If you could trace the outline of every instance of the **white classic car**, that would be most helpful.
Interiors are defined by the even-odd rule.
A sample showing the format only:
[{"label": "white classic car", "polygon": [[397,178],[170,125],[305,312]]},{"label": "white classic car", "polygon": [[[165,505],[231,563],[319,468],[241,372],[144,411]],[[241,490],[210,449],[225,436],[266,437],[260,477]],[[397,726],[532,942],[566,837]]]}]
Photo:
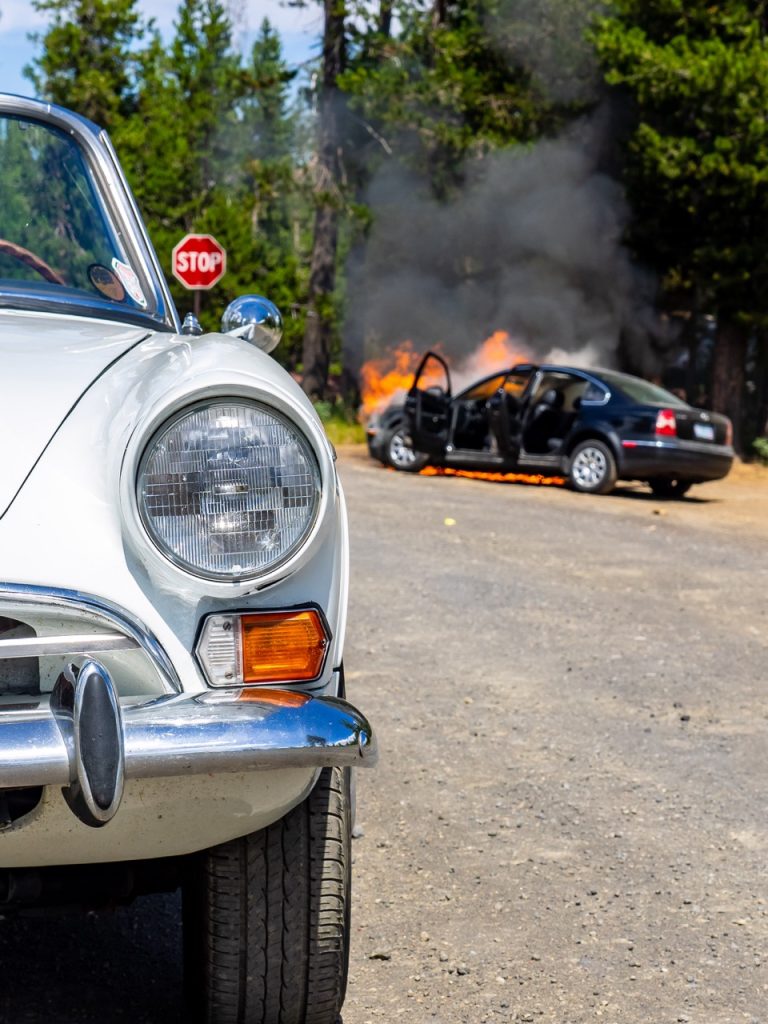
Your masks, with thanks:
[{"label": "white classic car", "polygon": [[375,739],[364,716],[344,700],[343,651],[348,581],[348,543],[345,507],[331,447],[309,401],[288,374],[267,354],[279,340],[281,321],[275,306],[256,296],[242,297],[227,309],[220,334],[203,335],[193,316],[182,325],[109,140],[95,125],[59,107],[3,94],[0,98],[0,415],[6,440],[0,506],[0,909],[77,902],[91,906],[182,886],[189,1018],[238,1024],[333,1024],[345,995],[349,940],[351,769],[375,763]]}]

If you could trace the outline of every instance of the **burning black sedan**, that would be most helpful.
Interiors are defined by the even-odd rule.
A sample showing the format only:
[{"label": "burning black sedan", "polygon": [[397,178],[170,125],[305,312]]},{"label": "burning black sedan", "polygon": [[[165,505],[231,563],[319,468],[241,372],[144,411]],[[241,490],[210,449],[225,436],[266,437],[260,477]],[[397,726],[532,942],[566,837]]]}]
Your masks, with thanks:
[{"label": "burning black sedan", "polygon": [[421,361],[404,403],[392,404],[370,421],[367,432],[370,454],[398,470],[418,472],[428,465],[487,472],[519,472],[566,477],[576,491],[606,495],[619,479],[645,480],[658,497],[682,497],[693,484],[723,478],[733,463],[732,425],[725,416],[694,408],[667,390],[640,378],[613,371],[580,369],[568,366],[526,363],[492,374],[453,396],[449,368],[441,355],[429,351]]}]

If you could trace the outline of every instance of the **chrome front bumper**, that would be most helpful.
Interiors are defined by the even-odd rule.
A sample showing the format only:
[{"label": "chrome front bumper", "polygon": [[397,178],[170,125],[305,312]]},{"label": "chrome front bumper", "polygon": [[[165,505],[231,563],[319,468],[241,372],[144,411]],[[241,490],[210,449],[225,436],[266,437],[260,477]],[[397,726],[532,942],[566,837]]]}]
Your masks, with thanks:
[{"label": "chrome front bumper", "polygon": [[373,765],[378,757],[372,729],[363,715],[344,700],[279,689],[260,689],[187,695],[167,695],[138,705],[121,707],[111,675],[97,661],[90,660],[75,674],[61,675],[47,707],[7,709],[0,716],[0,789],[60,785],[73,812],[88,825],[105,825],[118,810],[125,780],[278,768]]}]

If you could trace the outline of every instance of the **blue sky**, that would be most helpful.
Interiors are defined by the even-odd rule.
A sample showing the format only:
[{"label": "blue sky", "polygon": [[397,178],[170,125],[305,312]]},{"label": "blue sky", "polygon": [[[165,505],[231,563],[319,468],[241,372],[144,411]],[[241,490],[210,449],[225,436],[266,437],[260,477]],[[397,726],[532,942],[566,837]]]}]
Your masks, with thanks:
[{"label": "blue sky", "polygon": [[[318,52],[318,41],[322,26],[322,6],[314,3],[304,10],[284,7],[278,0],[237,0],[229,5],[234,12],[236,42],[242,49],[247,48],[263,18],[267,16],[281,33],[286,59],[291,63],[300,63]],[[0,91],[30,95],[32,86],[23,76],[23,68],[35,57],[36,49],[27,36],[44,27],[44,21],[34,10],[29,0],[0,0]],[[138,6],[145,15],[151,15],[164,35],[170,34],[178,5],[177,0],[139,0]]]}]

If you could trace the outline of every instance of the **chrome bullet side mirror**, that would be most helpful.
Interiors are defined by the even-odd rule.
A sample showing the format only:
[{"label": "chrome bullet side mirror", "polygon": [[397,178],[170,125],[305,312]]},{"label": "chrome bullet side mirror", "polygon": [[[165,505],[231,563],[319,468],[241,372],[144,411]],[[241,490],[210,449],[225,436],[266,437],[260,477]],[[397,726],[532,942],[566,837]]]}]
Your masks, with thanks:
[{"label": "chrome bullet side mirror", "polygon": [[221,328],[222,333],[234,335],[248,341],[267,353],[271,352],[280,342],[283,331],[282,317],[277,307],[269,300],[259,295],[245,295],[239,297],[229,304],[222,317]]}]

